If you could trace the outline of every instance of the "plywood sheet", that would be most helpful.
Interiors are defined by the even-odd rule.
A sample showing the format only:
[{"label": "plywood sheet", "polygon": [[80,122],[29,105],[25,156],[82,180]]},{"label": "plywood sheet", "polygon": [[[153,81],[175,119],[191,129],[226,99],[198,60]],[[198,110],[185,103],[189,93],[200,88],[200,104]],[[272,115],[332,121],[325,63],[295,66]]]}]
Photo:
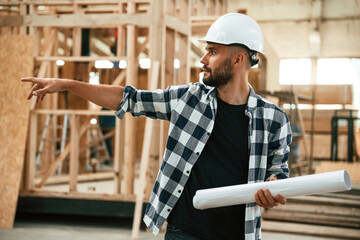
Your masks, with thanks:
[{"label": "plywood sheet", "polygon": [[29,112],[29,103],[26,97],[32,85],[19,82],[21,77],[32,76],[33,68],[33,54],[34,40],[32,36],[10,35],[0,37],[0,110],[0,171],[0,228],[12,228],[15,214],[20,183],[24,159]]}]

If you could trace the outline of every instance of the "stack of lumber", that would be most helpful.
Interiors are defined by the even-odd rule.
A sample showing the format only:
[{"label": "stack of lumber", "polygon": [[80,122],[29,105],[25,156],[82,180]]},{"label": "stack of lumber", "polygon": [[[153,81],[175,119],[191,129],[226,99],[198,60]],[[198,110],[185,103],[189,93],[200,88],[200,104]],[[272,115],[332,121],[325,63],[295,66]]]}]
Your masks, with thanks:
[{"label": "stack of lumber", "polygon": [[286,205],[264,210],[262,215],[263,219],[263,231],[271,231],[307,235],[327,237],[346,239],[359,239],[360,233],[360,188],[345,192],[323,194],[290,198],[289,197]]}]

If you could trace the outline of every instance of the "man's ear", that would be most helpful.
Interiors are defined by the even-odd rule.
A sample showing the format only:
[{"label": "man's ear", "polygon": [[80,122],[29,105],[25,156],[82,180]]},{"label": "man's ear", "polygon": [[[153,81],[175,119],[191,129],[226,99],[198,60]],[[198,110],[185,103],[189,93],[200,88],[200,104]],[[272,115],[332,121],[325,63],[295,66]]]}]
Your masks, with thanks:
[{"label": "man's ear", "polygon": [[233,62],[234,62],[234,65],[240,64],[244,62],[245,58],[244,54],[240,52],[236,54],[235,53],[234,58],[235,58]]}]

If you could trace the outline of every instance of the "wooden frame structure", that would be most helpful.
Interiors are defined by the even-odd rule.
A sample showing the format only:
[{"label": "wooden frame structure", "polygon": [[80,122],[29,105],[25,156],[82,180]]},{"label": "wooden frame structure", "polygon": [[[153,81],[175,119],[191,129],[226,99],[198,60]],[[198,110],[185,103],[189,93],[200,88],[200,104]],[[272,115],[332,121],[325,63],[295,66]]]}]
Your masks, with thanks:
[{"label": "wooden frame structure", "polygon": [[[139,86],[139,55],[150,58],[151,66],[147,72],[146,89],[165,88],[170,85],[190,83],[190,60],[192,24],[194,20],[198,22],[196,26],[200,27],[200,20],[204,19],[207,25],[225,12],[227,7],[227,0],[166,0],[162,1],[152,0],[66,0],[62,1],[36,0],[9,1],[5,0],[0,2],[0,35],[35,35],[34,60],[34,77],[59,77],[61,68],[56,63],[57,59],[74,64],[88,64],[88,69],[93,68],[96,60],[107,60],[113,62],[126,61],[127,67],[119,72],[110,84]],[[116,118],[114,153],[114,170],[108,173],[94,174],[80,174],[79,167],[80,138],[89,130],[89,117],[110,116],[112,112],[91,109],[87,107],[80,110],[70,109],[59,109],[60,94],[54,94],[46,98],[40,107],[32,100],[30,106],[30,116],[23,186],[19,196],[47,197],[126,201],[136,202],[133,238],[137,239],[142,205],[151,192],[152,182],[149,165],[154,163],[157,171],[165,144],[168,124],[163,122],[146,122],[144,132],[144,143],[142,147],[140,174],[140,189],[135,193],[134,180],[135,182],[136,147],[139,143],[137,122],[131,116],[125,116],[124,122]],[[39,143],[39,132],[43,127],[44,115],[53,115],[55,124],[59,123],[65,115],[70,115],[70,140],[57,158],[51,159],[50,164],[41,174],[36,168],[36,155]],[[102,50],[90,42],[90,47],[95,54],[86,54],[83,49],[84,29],[91,31],[113,29],[116,34],[109,39],[98,36],[94,36],[105,43],[112,44],[116,47],[111,53]],[[76,186],[81,179],[94,180],[111,178],[114,182],[114,190],[112,194],[87,193],[79,192]],[[46,191],[42,189],[50,180],[60,163],[69,158],[69,171],[66,176],[69,188],[66,192]],[[174,69],[174,58],[181,64]],[[88,121],[79,121],[85,117]]]}]

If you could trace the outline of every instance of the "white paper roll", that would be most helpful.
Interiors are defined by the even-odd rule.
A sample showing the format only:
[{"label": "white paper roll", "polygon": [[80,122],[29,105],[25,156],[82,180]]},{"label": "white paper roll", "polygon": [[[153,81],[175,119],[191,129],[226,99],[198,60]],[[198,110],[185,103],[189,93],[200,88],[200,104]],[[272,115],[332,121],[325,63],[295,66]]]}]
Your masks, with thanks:
[{"label": "white paper roll", "polygon": [[251,184],[245,184],[223,187],[200,190],[197,191],[193,199],[193,204],[196,209],[204,209],[250,203],[255,202],[254,196],[258,189],[268,188],[273,195],[280,194],[284,197],[290,197],[331,192],[343,191],[351,189],[351,180],[349,175],[346,170],[337,171],[304,176],[300,176],[281,180],[264,182]]}]

